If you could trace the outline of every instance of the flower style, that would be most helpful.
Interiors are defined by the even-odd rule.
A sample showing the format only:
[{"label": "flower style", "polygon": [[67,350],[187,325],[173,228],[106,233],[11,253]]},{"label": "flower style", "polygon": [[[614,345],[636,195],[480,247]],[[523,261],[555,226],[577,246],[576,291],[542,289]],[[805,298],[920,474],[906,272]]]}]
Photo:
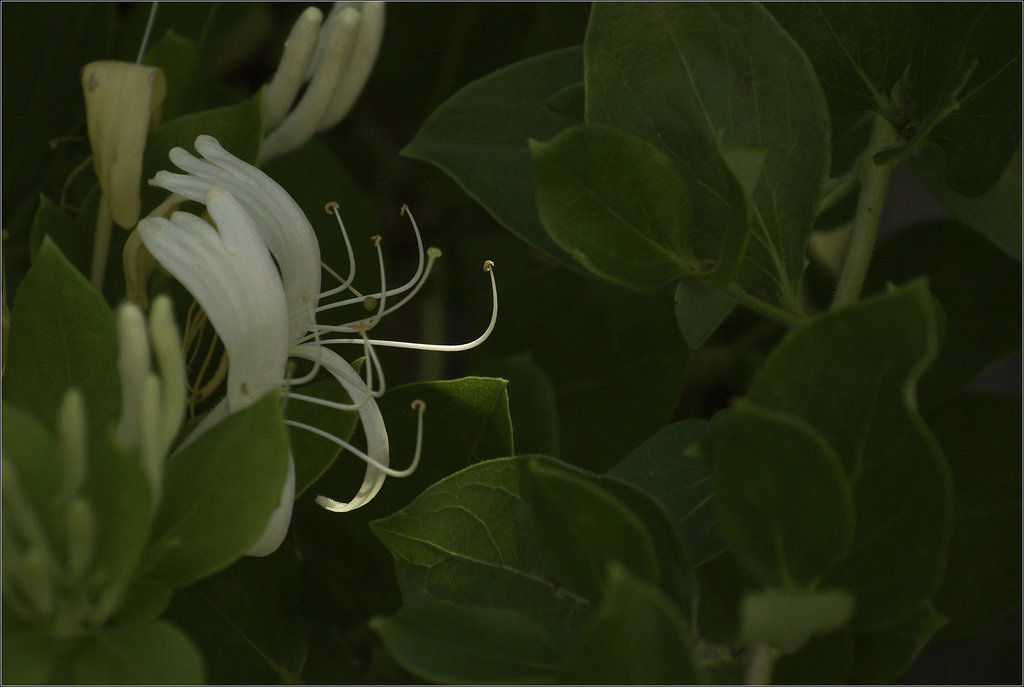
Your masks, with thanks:
[{"label": "flower style", "polygon": [[[217,229],[189,213],[175,212],[170,219],[152,218],[139,222],[141,238],[158,261],[194,295],[225,345],[229,361],[227,397],[202,424],[211,423],[253,401],[272,387],[287,387],[285,397],[342,410],[357,411],[368,443],[366,451],[314,427],[291,421],[286,422],[330,439],[367,463],[364,479],[355,496],[346,503],[318,495],[317,503],[327,509],[343,513],[366,504],[378,493],[387,475],[399,477],[413,473],[418,463],[421,447],[424,403],[412,404],[418,414],[417,446],[410,466],[400,471],[390,467],[390,449],[384,420],[374,399],[384,393],[384,375],[373,346],[403,347],[430,350],[464,350],[483,342],[494,328],[497,314],[497,293],[490,261],[484,264],[492,286],[492,317],[484,334],[468,344],[445,345],[373,340],[367,334],[385,315],[404,305],[422,286],[441,251],[431,248],[425,252],[415,219],[408,213],[419,246],[420,260],[414,277],[400,287],[388,289],[379,237],[374,237],[381,277],[380,292],[322,304],[321,300],[349,291],[355,275],[353,252],[336,203],[327,203],[326,210],[337,218],[349,255],[349,275],[343,278],[320,261],[319,245],[310,223],[287,192],[263,172],[231,155],[211,136],[200,136],[194,143],[203,160],[178,147],[170,152],[171,161],[188,174],[160,171],[150,183],[206,205]],[[264,555],[276,549],[286,533],[294,491],[293,467],[277,510],[250,555]],[[312,379],[322,366],[345,388],[353,403],[335,403],[291,391],[291,387]],[[344,325],[317,324],[316,313],[343,306],[368,303],[375,313]],[[327,344],[362,344],[365,356],[365,378]],[[289,356],[313,362],[313,370],[300,380],[285,380],[285,366]],[[341,284],[321,292],[321,266]],[[352,335],[333,339],[321,338],[330,332]],[[388,300],[405,293],[396,304]]]},{"label": "flower style", "polygon": [[[380,45],[384,27],[384,2],[336,2],[325,23],[321,11],[315,7],[309,7],[298,18],[286,42],[278,69],[263,93],[263,117],[268,134],[261,152],[261,163],[298,148],[318,132],[334,126],[350,111],[372,70]],[[290,108],[303,83],[309,81],[308,86],[302,98],[289,114]]]}]

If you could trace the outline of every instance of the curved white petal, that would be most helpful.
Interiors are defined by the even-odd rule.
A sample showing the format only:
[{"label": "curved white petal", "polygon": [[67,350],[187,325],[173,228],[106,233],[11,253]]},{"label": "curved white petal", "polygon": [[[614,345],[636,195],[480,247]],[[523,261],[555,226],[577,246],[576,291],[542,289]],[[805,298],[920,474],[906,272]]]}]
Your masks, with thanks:
[{"label": "curved white petal", "polygon": [[294,461],[290,452],[288,470],[278,505],[272,513],[263,531],[251,547],[247,550],[245,555],[259,557],[266,556],[277,550],[287,534],[295,498],[295,487],[296,483]]},{"label": "curved white petal", "polygon": [[220,231],[194,215],[177,211],[170,219],[146,218],[139,222],[140,235],[151,253],[196,299],[203,308],[225,346],[230,362],[228,377],[228,405],[233,412],[251,403],[270,388],[277,387],[283,378],[288,348],[288,312],[283,289],[275,266],[252,221],[236,200],[224,189],[212,187],[206,196],[207,206]]},{"label": "curved white petal", "polygon": [[241,204],[254,223],[260,237],[270,251],[279,266],[290,315],[289,340],[294,342],[312,328],[311,312],[317,305],[321,280],[319,243],[311,225],[302,211],[287,192],[262,171],[229,153],[212,136],[202,135],[195,140],[195,148],[206,160],[201,160],[180,148],[172,149],[170,156],[173,163],[189,174],[185,175],[161,171],[149,182],[198,202],[205,202],[209,190],[215,186],[223,187]]},{"label": "curved white petal", "polygon": [[[366,396],[367,391],[365,383],[351,365],[335,352],[312,343],[296,345],[291,350],[291,354],[311,361],[320,360],[320,364],[330,372],[342,385],[352,399],[360,399]],[[358,411],[367,442],[367,454],[381,465],[388,466],[390,451],[384,420],[375,401],[371,396]],[[384,483],[386,473],[367,463],[363,481],[356,495],[346,504],[323,496],[317,496],[316,502],[326,509],[337,512],[347,512],[360,507],[372,500]]]}]

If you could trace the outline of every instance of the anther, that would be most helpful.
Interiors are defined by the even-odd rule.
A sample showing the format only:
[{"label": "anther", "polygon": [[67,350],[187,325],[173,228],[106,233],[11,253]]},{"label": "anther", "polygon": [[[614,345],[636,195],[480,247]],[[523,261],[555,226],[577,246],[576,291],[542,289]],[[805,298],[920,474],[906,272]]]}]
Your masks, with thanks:
[{"label": "anther", "polygon": [[415,399],[411,404],[411,408],[421,413],[425,411],[425,403],[419,399]]},{"label": "anther", "polygon": [[340,204],[336,201],[330,201],[325,204],[324,208],[327,215],[333,214],[340,209]]},{"label": "anther", "polygon": [[408,208],[407,204],[403,204],[400,209],[400,216],[404,216],[408,210]]},{"label": "anther", "polygon": [[381,235],[374,235],[370,237],[373,242],[375,246],[379,247],[382,239]]},{"label": "anther", "polygon": [[489,259],[484,261],[483,267],[483,271],[487,272],[491,271],[494,265],[493,261]]}]

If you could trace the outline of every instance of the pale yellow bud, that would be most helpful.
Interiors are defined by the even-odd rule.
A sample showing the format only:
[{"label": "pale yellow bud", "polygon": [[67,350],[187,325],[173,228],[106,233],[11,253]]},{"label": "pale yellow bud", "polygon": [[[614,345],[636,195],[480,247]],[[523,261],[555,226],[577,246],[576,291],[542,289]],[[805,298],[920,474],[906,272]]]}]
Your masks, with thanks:
[{"label": "pale yellow bud", "polygon": [[139,218],[141,202],[140,191],[143,155],[148,131],[159,123],[160,109],[166,94],[166,80],[160,68],[118,61],[95,61],[82,68],[82,85],[85,99],[88,133],[93,155],[93,163],[103,195],[107,200],[113,221],[124,228],[134,227]]}]

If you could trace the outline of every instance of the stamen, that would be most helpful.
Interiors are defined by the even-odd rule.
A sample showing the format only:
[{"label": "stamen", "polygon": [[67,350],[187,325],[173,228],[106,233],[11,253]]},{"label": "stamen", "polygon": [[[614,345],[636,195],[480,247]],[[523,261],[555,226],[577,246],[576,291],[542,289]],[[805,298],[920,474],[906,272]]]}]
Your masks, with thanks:
[{"label": "stamen", "polygon": [[[286,419],[285,424],[309,431],[333,442],[351,452],[368,464],[383,472],[389,476],[399,478],[406,477],[412,474],[418,466],[422,451],[423,417],[425,410],[425,403],[421,400],[417,400],[412,403],[412,408],[418,412],[417,437],[414,455],[409,466],[401,471],[382,464],[348,442],[320,429],[304,423]],[[346,509],[347,505],[322,496],[317,495],[316,503],[329,510]]]},{"label": "stamen", "polygon": [[[399,287],[383,292],[384,296],[396,296],[415,286],[419,288],[426,277],[422,275],[425,267],[424,248],[420,231],[411,211],[407,205],[403,205],[399,214],[404,216],[407,212],[412,225],[417,244],[418,262],[417,270],[409,281]],[[348,289],[357,294],[358,299],[350,299],[320,306],[317,310],[322,311],[354,304],[364,298],[364,305],[369,311],[376,307],[375,303],[367,303],[363,296],[352,289]],[[321,298],[340,292],[340,287],[321,294]],[[329,268],[324,266],[338,281],[343,281]],[[349,257],[350,263],[354,265],[350,247]],[[437,251],[435,258],[440,256],[440,250],[432,249]],[[390,312],[394,309],[390,309],[386,312]]]},{"label": "stamen", "polygon": [[[479,337],[467,343],[450,345],[446,344],[432,344],[412,342],[379,340],[372,340],[374,346],[381,346],[429,351],[454,352],[472,349],[485,341],[491,334],[496,324],[498,308],[498,301],[496,285],[493,268],[494,264],[492,260],[486,260],[482,269],[490,275],[492,294],[492,313],[490,321],[486,329]],[[340,338],[342,339],[328,339],[321,341],[322,344],[355,343],[361,343],[361,339]],[[340,331],[335,328],[323,327],[324,331]]]},{"label": "stamen", "polygon": [[321,293],[319,298],[326,298],[346,290],[354,280],[356,272],[356,263],[352,246],[339,211],[339,204],[335,201],[330,201],[325,206],[325,211],[329,214],[333,214],[338,222],[346,248],[350,267],[347,279],[342,279],[339,275],[326,265],[322,265],[326,270],[340,282],[340,286],[334,288]]}]

